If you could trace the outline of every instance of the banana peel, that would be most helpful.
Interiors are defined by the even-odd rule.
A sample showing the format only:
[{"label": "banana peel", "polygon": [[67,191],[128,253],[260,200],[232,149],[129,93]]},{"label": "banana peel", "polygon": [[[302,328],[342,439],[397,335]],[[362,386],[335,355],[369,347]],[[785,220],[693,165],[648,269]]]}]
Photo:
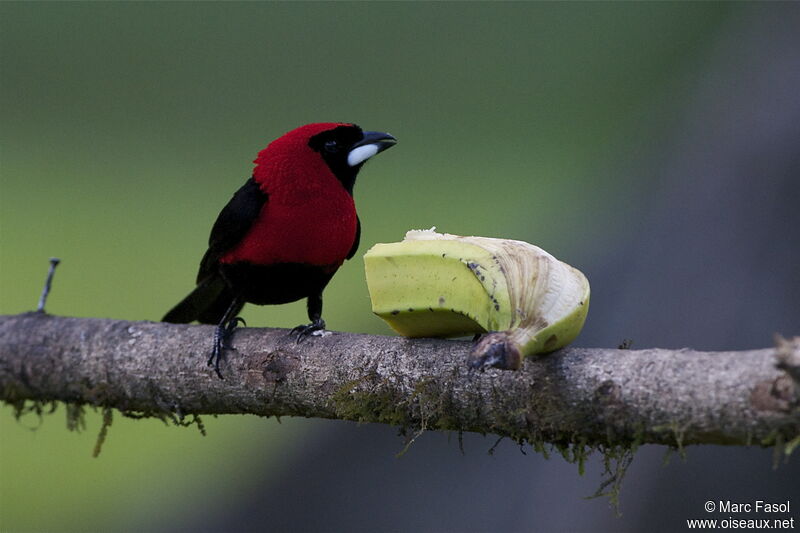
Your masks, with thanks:
[{"label": "banana peel", "polygon": [[364,256],[366,277],[373,311],[400,334],[409,337],[452,337],[480,334],[480,338],[472,348],[468,362],[471,368],[495,367],[509,369],[520,368],[523,356],[550,352],[567,345],[577,337],[585,321],[589,306],[590,284],[580,271],[558,260],[543,249],[522,241],[481,237],[467,237],[438,233],[432,230],[410,230],[401,242],[376,244]]}]

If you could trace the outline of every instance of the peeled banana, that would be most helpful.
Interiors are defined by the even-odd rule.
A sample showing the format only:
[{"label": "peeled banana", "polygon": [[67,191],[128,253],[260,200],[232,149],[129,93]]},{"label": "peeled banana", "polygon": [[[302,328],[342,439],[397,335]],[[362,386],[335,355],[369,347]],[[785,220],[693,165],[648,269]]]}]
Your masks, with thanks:
[{"label": "peeled banana", "polygon": [[438,233],[434,229],[409,231],[402,242],[376,244],[364,256],[366,276],[373,311],[401,335],[412,337],[449,337],[483,334],[470,352],[468,363],[471,368],[495,367],[509,369],[519,369],[523,356],[553,351],[570,343],[580,332],[588,311],[590,292],[589,282],[580,271],[560,261],[542,249],[522,241],[480,237],[467,237]]}]

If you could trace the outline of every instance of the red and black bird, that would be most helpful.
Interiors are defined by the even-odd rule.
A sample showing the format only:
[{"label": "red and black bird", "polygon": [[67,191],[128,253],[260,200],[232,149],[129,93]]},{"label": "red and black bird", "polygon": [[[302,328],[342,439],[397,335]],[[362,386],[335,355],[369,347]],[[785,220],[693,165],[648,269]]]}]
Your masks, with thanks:
[{"label": "red and black bird", "polygon": [[357,174],[367,159],[395,144],[397,140],[387,133],[368,131],[350,123],[314,123],[297,128],[276,139],[257,155],[252,176],[234,195],[220,213],[211,230],[208,249],[200,262],[196,288],[164,316],[164,322],[187,323],[195,320],[207,324],[217,324],[209,366],[213,365],[220,378],[219,361],[228,338],[241,319],[237,315],[247,302],[259,305],[288,303],[306,298],[310,323],[293,328],[299,340],[326,327],[322,317],[322,292],[339,267],[356,253],[360,238],[360,224],[353,198],[353,188]]}]

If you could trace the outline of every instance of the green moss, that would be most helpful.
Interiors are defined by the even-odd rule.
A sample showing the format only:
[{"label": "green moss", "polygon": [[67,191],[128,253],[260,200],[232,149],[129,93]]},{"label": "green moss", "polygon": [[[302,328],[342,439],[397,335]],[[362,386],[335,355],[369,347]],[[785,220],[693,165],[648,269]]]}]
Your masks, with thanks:
[{"label": "green moss", "polygon": [[603,454],[604,474],[605,478],[596,492],[596,493],[589,498],[607,497],[611,505],[615,510],[618,515],[622,515],[619,511],[619,497],[623,480],[628,468],[632,462],[635,454],[635,448],[623,446],[613,446],[611,447],[600,447]]},{"label": "green moss", "polygon": [[[438,392],[438,384],[425,380],[415,383],[411,400],[404,394],[402,384],[374,374],[348,382],[332,395],[333,409],[336,417],[361,422],[377,422],[389,424],[399,427],[402,435],[411,435],[401,453],[406,452],[409,446],[426,429],[450,430],[459,431],[460,450],[464,448],[461,439],[462,432],[470,429],[463,420],[453,414],[458,412],[453,403],[452,394]],[[529,444],[536,453],[548,458],[552,450],[556,450],[567,461],[578,466],[579,475],[584,475],[587,458],[597,449],[612,463],[626,449],[631,456],[646,437],[643,427],[636,430],[634,440],[593,442],[577,434],[550,434],[531,427],[526,431],[502,434],[489,450],[491,454],[503,438],[510,438],[521,446]],[[508,412],[498,426],[513,427],[519,426],[519,417],[526,414],[526,409],[519,409],[517,413]],[[615,467],[612,486],[619,487],[624,469]],[[600,492],[609,485],[605,482]]]},{"label": "green moss", "polygon": [[784,453],[787,459],[800,444],[800,434],[799,434],[787,443],[784,447]]},{"label": "green moss", "polygon": [[414,425],[414,420],[410,419],[408,407],[403,395],[394,391],[393,387],[375,387],[365,390],[360,389],[366,384],[371,376],[367,376],[363,378],[351,381],[340,387],[332,396],[333,407],[337,417],[358,422],[378,422],[398,426],[403,430]]},{"label": "green moss", "polygon": [[676,449],[681,458],[685,461],[686,459],[686,453],[684,445],[684,440],[686,432],[686,427],[680,424],[676,421],[672,421],[672,431],[675,439],[675,443]]},{"label": "green moss", "polygon": [[66,421],[67,430],[80,432],[86,428],[85,415],[85,409],[82,404],[74,403],[65,403]]},{"label": "green moss", "polygon": [[548,459],[552,451],[559,453],[568,463],[577,465],[579,475],[584,475],[586,470],[586,462],[593,453],[598,452],[603,455],[604,477],[599,488],[590,498],[605,496],[619,514],[619,497],[624,477],[640,445],[645,441],[646,433],[645,428],[641,426],[634,429],[634,439],[613,439],[609,435],[604,442],[591,441],[586,437],[576,433],[558,433],[544,435],[538,431],[532,431],[528,436],[528,440],[534,451]]},{"label": "green moss", "polygon": [[15,419],[20,422],[22,418],[31,415],[35,415],[38,419],[39,426],[43,421],[44,415],[53,413],[57,409],[58,402],[53,401],[30,400],[22,398],[17,398],[15,394],[11,393],[5,389],[3,401],[12,407]]},{"label": "green moss", "polygon": [[[42,401],[34,400],[12,400],[5,398],[1,400],[13,409],[15,418],[19,423],[26,417],[33,415],[37,417],[37,424],[29,429],[35,430],[43,424],[45,416],[55,412],[59,404],[63,403],[66,415],[66,426],[69,431],[79,432],[86,429],[85,413],[87,405],[96,411],[101,408],[102,418],[102,424],[92,453],[93,457],[99,456],[108,434],[108,430],[113,421],[113,408],[104,406],[100,407],[77,402]],[[118,412],[123,416],[134,419],[155,418],[160,420],[167,425],[171,424],[184,427],[196,426],[202,436],[206,436],[206,428],[200,416],[193,414],[189,417],[179,416],[169,411],[143,411],[122,410]]]},{"label": "green moss", "polygon": [[531,441],[531,445],[533,450],[537,453],[543,456],[544,459],[549,459],[549,453],[547,449],[546,442],[541,436],[534,435]]},{"label": "green moss", "polygon": [[[198,430],[202,436],[206,436],[207,434],[205,426],[202,420],[199,415],[193,415],[193,419],[192,422],[198,429]],[[191,422],[190,424],[187,425],[191,425]]]},{"label": "green moss", "polygon": [[777,429],[772,431],[765,437],[760,440],[761,447],[773,447],[773,469],[777,469],[782,461],[787,462],[792,453],[800,446],[800,434],[792,436],[788,436],[783,432]]},{"label": "green moss", "polygon": [[104,407],[102,413],[102,423],[93,452],[93,457],[98,457],[102,449],[102,447],[106,439],[108,433],[108,429],[111,425],[113,421],[113,409],[109,407]]},{"label": "green moss", "polygon": [[572,458],[572,462],[578,465],[579,476],[583,476],[585,473],[585,467],[586,459],[588,458],[592,451],[591,447],[587,446],[585,439],[582,439],[572,447],[573,453]]},{"label": "green moss", "polygon": [[[174,425],[183,427],[196,426],[203,437],[206,436],[206,430],[201,418],[197,415],[191,415],[191,418],[179,417],[170,412],[142,412],[120,411],[122,415],[128,418],[138,419],[147,418],[157,418],[167,425],[171,422]],[[98,457],[106,440],[108,434],[108,430],[112,424],[114,409],[107,407],[102,407],[102,423],[93,452],[93,457]],[[82,420],[83,414],[82,407],[80,407],[80,415]]]}]

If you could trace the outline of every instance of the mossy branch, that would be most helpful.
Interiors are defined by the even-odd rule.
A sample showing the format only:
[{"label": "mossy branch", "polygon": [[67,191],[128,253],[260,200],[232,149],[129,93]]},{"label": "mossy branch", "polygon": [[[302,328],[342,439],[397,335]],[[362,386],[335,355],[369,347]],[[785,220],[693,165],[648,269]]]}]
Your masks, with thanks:
[{"label": "mossy branch", "polygon": [[783,341],[778,347],[738,352],[701,352],[689,350],[633,350],[568,348],[545,356],[528,358],[520,371],[469,372],[465,363],[470,346],[469,342],[336,333],[297,344],[286,330],[245,328],[237,330],[222,366],[224,381],[206,366],[213,327],[62,317],[35,312],[0,317],[0,399],[21,408],[28,402],[59,401],[113,408],[130,415],[174,416],[246,413],[264,416],[303,416],[385,423],[411,430],[412,435],[424,430],[448,430],[496,434],[536,446],[545,441],[561,446],[613,446],[655,443],[677,446],[704,443],[739,445],[793,443],[800,435],[800,340]]}]

